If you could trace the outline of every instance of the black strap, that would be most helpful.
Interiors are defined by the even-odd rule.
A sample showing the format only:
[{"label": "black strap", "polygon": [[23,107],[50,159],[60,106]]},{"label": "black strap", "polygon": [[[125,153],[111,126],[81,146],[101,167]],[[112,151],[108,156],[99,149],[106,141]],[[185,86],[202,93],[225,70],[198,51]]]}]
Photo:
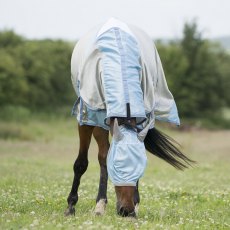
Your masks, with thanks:
[{"label": "black strap", "polygon": [[131,119],[130,115],[131,117],[130,110],[130,103],[128,103],[126,104],[127,114],[127,119],[130,120]]}]

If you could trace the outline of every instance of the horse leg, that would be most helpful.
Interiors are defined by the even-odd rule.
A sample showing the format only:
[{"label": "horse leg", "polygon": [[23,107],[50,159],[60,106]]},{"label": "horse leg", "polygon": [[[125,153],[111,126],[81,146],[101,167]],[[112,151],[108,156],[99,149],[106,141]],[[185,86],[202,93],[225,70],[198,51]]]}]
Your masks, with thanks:
[{"label": "horse leg", "polygon": [[73,167],[74,173],[74,177],[71,191],[67,199],[68,205],[68,207],[65,213],[66,216],[71,215],[75,215],[75,210],[74,206],[75,206],[78,200],[78,190],[80,183],[80,179],[87,169],[88,165],[88,151],[94,127],[92,126],[88,126],[84,125],[82,126],[78,125],[80,144],[79,153]]},{"label": "horse leg", "polygon": [[100,179],[98,193],[96,200],[95,214],[98,215],[103,215],[105,211],[105,209],[107,202],[107,189],[108,175],[107,171],[106,160],[109,148],[109,141],[108,136],[109,138],[109,132],[102,128],[98,127],[96,127],[93,132],[93,135],[98,145],[99,150],[98,157],[99,162],[100,166]]},{"label": "horse leg", "polygon": [[138,211],[140,200],[139,192],[138,187],[139,180],[138,179],[136,186],[134,194],[134,200],[135,210],[135,214],[138,215]]}]

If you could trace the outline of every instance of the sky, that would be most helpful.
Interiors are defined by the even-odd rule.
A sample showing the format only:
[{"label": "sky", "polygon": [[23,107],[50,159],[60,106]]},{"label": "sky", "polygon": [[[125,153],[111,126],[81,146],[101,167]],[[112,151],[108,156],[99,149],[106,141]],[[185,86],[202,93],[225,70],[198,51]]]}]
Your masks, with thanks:
[{"label": "sky", "polygon": [[8,29],[12,29],[17,33],[31,39],[39,39],[46,38],[72,40],[77,40],[95,25],[105,22],[111,17],[115,17],[127,23],[138,26],[147,32],[152,38],[157,39],[163,38],[170,39],[181,38],[184,23],[196,20],[199,29],[205,38],[213,38],[230,35],[230,0],[0,0],[0,30]]}]

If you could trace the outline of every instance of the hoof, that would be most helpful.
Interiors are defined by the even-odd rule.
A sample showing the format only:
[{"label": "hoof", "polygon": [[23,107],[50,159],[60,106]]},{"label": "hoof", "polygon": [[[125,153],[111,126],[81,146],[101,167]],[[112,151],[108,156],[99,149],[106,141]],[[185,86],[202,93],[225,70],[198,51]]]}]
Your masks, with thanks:
[{"label": "hoof", "polygon": [[106,200],[104,199],[100,199],[97,203],[94,211],[95,215],[99,216],[104,215],[106,206]]},{"label": "hoof", "polygon": [[69,207],[65,210],[64,215],[67,216],[74,216],[75,214],[75,208],[73,207]]}]

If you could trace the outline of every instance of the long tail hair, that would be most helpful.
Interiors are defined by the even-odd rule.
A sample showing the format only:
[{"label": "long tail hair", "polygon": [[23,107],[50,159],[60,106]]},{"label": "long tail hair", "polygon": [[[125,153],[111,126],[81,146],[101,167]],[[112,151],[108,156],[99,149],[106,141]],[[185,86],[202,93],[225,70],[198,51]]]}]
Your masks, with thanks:
[{"label": "long tail hair", "polygon": [[191,166],[196,162],[190,159],[181,152],[174,144],[178,144],[177,142],[167,135],[161,132],[155,128],[151,129],[150,128],[144,140],[144,142],[146,150],[169,163],[170,164],[177,169],[182,170],[183,170]]}]

